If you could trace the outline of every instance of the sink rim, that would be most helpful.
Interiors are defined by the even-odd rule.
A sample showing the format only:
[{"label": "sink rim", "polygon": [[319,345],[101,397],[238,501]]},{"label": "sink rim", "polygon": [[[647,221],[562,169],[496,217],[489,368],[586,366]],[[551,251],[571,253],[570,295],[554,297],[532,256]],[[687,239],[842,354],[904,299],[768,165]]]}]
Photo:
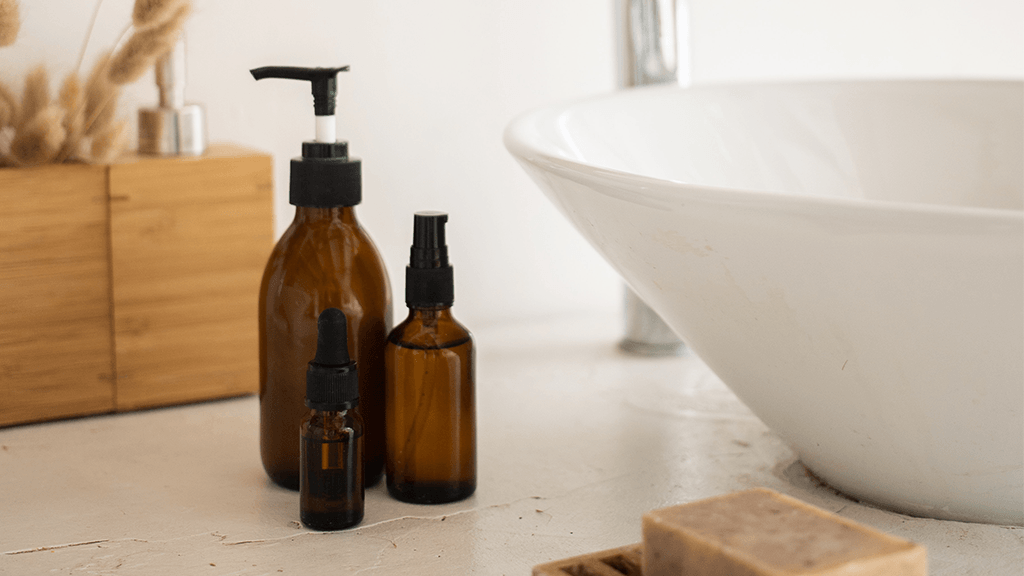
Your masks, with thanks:
[{"label": "sink rim", "polygon": [[586,162],[551,147],[537,129],[541,119],[557,117],[582,104],[630,98],[632,94],[644,92],[709,92],[725,90],[766,88],[800,88],[814,86],[828,86],[843,87],[861,85],[968,85],[989,84],[1024,88],[1024,80],[998,79],[924,79],[902,80],[874,79],[852,79],[848,80],[762,82],[709,84],[691,87],[664,85],[631,88],[536,108],[519,114],[504,128],[503,139],[506,149],[517,158],[522,157],[582,183],[594,183],[609,180],[650,185],[645,197],[654,196],[665,202],[679,202],[681,192],[689,199],[718,204],[737,202],[760,204],[766,207],[796,207],[809,203],[816,206],[860,210],[870,213],[880,211],[936,216],[952,216],[990,222],[997,225],[1018,224],[1024,227],[1024,209],[1001,208],[922,203],[905,201],[790,193],[776,190],[743,188],[689,183],[673,179],[654,177]]}]

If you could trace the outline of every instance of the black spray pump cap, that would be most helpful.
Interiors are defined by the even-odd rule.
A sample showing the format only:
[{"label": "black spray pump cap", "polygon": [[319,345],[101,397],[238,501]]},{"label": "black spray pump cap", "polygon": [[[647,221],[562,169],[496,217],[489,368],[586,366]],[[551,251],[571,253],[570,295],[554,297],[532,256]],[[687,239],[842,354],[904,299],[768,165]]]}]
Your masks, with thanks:
[{"label": "black spray pump cap", "polygon": [[309,363],[306,376],[306,406],[313,409],[338,411],[351,408],[359,403],[358,373],[355,362],[350,359],[347,344],[347,321],[343,312],[336,308],[327,308],[319,315],[318,322],[317,348],[315,358]]},{"label": "black spray pump cap", "polygon": [[[361,164],[359,160],[348,158],[348,143],[333,141],[333,119],[324,119],[329,130],[326,141],[303,141],[301,158],[293,158],[291,162],[290,189],[290,203],[297,206],[323,208],[358,205],[361,201]],[[308,81],[312,84],[315,116],[334,116],[336,107],[337,85],[337,73],[350,70],[348,66],[328,68],[311,68],[280,66],[268,66],[249,70],[255,79],[278,78]]]},{"label": "black spray pump cap", "polygon": [[410,262],[406,270],[406,303],[411,308],[442,307],[451,305],[454,300],[454,292],[453,269],[449,262],[447,246],[445,240],[445,225],[449,216],[444,212],[425,211],[414,214],[413,243],[410,252]]}]

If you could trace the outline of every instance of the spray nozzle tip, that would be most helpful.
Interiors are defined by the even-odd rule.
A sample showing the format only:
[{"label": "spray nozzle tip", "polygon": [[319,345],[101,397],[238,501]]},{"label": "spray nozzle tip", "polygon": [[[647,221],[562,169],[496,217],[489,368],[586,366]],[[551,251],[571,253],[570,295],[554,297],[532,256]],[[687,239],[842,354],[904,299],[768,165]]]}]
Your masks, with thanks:
[{"label": "spray nozzle tip", "polygon": [[414,214],[414,223],[413,240],[411,251],[410,266],[414,268],[441,268],[449,266],[447,249],[445,237],[445,225],[449,217],[446,213],[434,211],[422,211]]},{"label": "spray nozzle tip", "polygon": [[428,248],[433,249],[445,247],[445,224],[449,218],[446,213],[434,211],[422,211],[414,214],[413,248]]},{"label": "spray nozzle tip", "polygon": [[445,213],[433,211],[415,212],[414,221],[413,241],[410,253],[410,262],[406,272],[406,302],[411,307],[440,306],[450,306],[454,300],[453,269],[449,262],[444,228],[449,216]]}]

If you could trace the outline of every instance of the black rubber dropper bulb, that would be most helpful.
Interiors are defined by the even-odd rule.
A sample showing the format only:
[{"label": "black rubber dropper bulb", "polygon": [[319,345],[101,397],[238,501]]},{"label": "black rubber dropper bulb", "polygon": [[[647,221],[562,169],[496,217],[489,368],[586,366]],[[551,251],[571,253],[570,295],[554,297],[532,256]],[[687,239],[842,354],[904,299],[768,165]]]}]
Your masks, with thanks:
[{"label": "black rubber dropper bulb", "polygon": [[448,260],[448,251],[445,238],[445,225],[449,216],[444,212],[425,211],[414,214],[413,243],[410,250],[410,262],[406,270],[406,303],[411,308],[418,308],[451,306],[454,300],[454,288],[453,269]]},{"label": "black rubber dropper bulb", "polygon": [[328,308],[321,313],[318,319],[318,334],[316,354],[313,360],[309,363],[306,375],[307,388],[306,399],[307,407],[319,410],[346,410],[358,404],[359,389],[356,363],[351,360],[347,348],[347,321],[343,312],[336,308]]}]

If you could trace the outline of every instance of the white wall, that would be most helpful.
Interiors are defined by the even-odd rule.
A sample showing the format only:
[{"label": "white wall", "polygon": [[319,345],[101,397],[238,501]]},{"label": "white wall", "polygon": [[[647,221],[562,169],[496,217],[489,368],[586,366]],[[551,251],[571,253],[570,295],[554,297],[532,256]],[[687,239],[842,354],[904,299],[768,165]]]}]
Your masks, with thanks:
[{"label": "white wall", "polygon": [[[524,316],[617,306],[621,290],[616,276],[561,217],[504,150],[501,131],[516,114],[544,104],[613,90],[614,84],[611,0],[518,0],[514,1],[444,0],[337,1],[195,0],[196,10],[187,27],[188,99],[206,105],[211,140],[243,143],[271,152],[275,158],[277,231],[282,233],[294,213],[288,202],[288,161],[313,134],[312,100],[308,84],[281,80],[254,81],[247,70],[261,65],[351,65],[353,71],[339,75],[338,136],[350,142],[350,152],[364,161],[364,201],[356,213],[382,252],[390,272],[397,314],[404,316],[404,278],[414,210],[437,209],[450,212],[448,243],[456,270],[456,314],[470,326]],[[59,79],[74,66],[94,3],[78,0],[20,0],[24,24],[17,45],[0,51],[0,78],[17,86],[30,66],[44,61]],[[130,18],[133,0],[105,0],[87,58],[88,64],[102,48],[112,46]],[[122,112],[133,121],[137,107],[155,102],[156,91],[147,75],[122,100]]]},{"label": "white wall", "polygon": [[1024,78],[1024,0],[689,0],[692,22],[692,69],[694,82],[718,82],[755,79],[928,77],[933,78]]},{"label": "white wall", "polygon": [[[457,313],[469,326],[526,316],[598,309],[616,315],[621,291],[613,272],[581,241],[510,158],[501,143],[502,128],[519,112],[549,103],[605,92],[614,88],[613,0],[388,0],[273,1],[269,0],[195,0],[197,9],[188,26],[189,99],[206,105],[211,140],[245,143],[275,155],[277,230],[282,231],[293,214],[287,202],[288,159],[298,154],[300,141],[313,135],[309,86],[292,81],[252,81],[247,69],[263,65],[352,65],[352,72],[339,76],[339,137],[350,141],[351,152],[364,160],[364,202],[357,213],[385,256],[400,312],[413,210],[431,208],[451,212],[449,237],[457,281]],[[1019,0],[691,0],[692,75],[695,82],[794,77],[921,76],[1024,77],[1024,4]],[[0,78],[17,86],[30,66],[44,61],[58,78],[75,65],[93,4],[82,0],[21,0],[23,28],[17,45],[0,50]],[[128,21],[133,0],[105,0],[85,62],[114,43]],[[123,113],[134,120],[134,109],[156,101],[148,76],[129,90],[122,102]]]}]

